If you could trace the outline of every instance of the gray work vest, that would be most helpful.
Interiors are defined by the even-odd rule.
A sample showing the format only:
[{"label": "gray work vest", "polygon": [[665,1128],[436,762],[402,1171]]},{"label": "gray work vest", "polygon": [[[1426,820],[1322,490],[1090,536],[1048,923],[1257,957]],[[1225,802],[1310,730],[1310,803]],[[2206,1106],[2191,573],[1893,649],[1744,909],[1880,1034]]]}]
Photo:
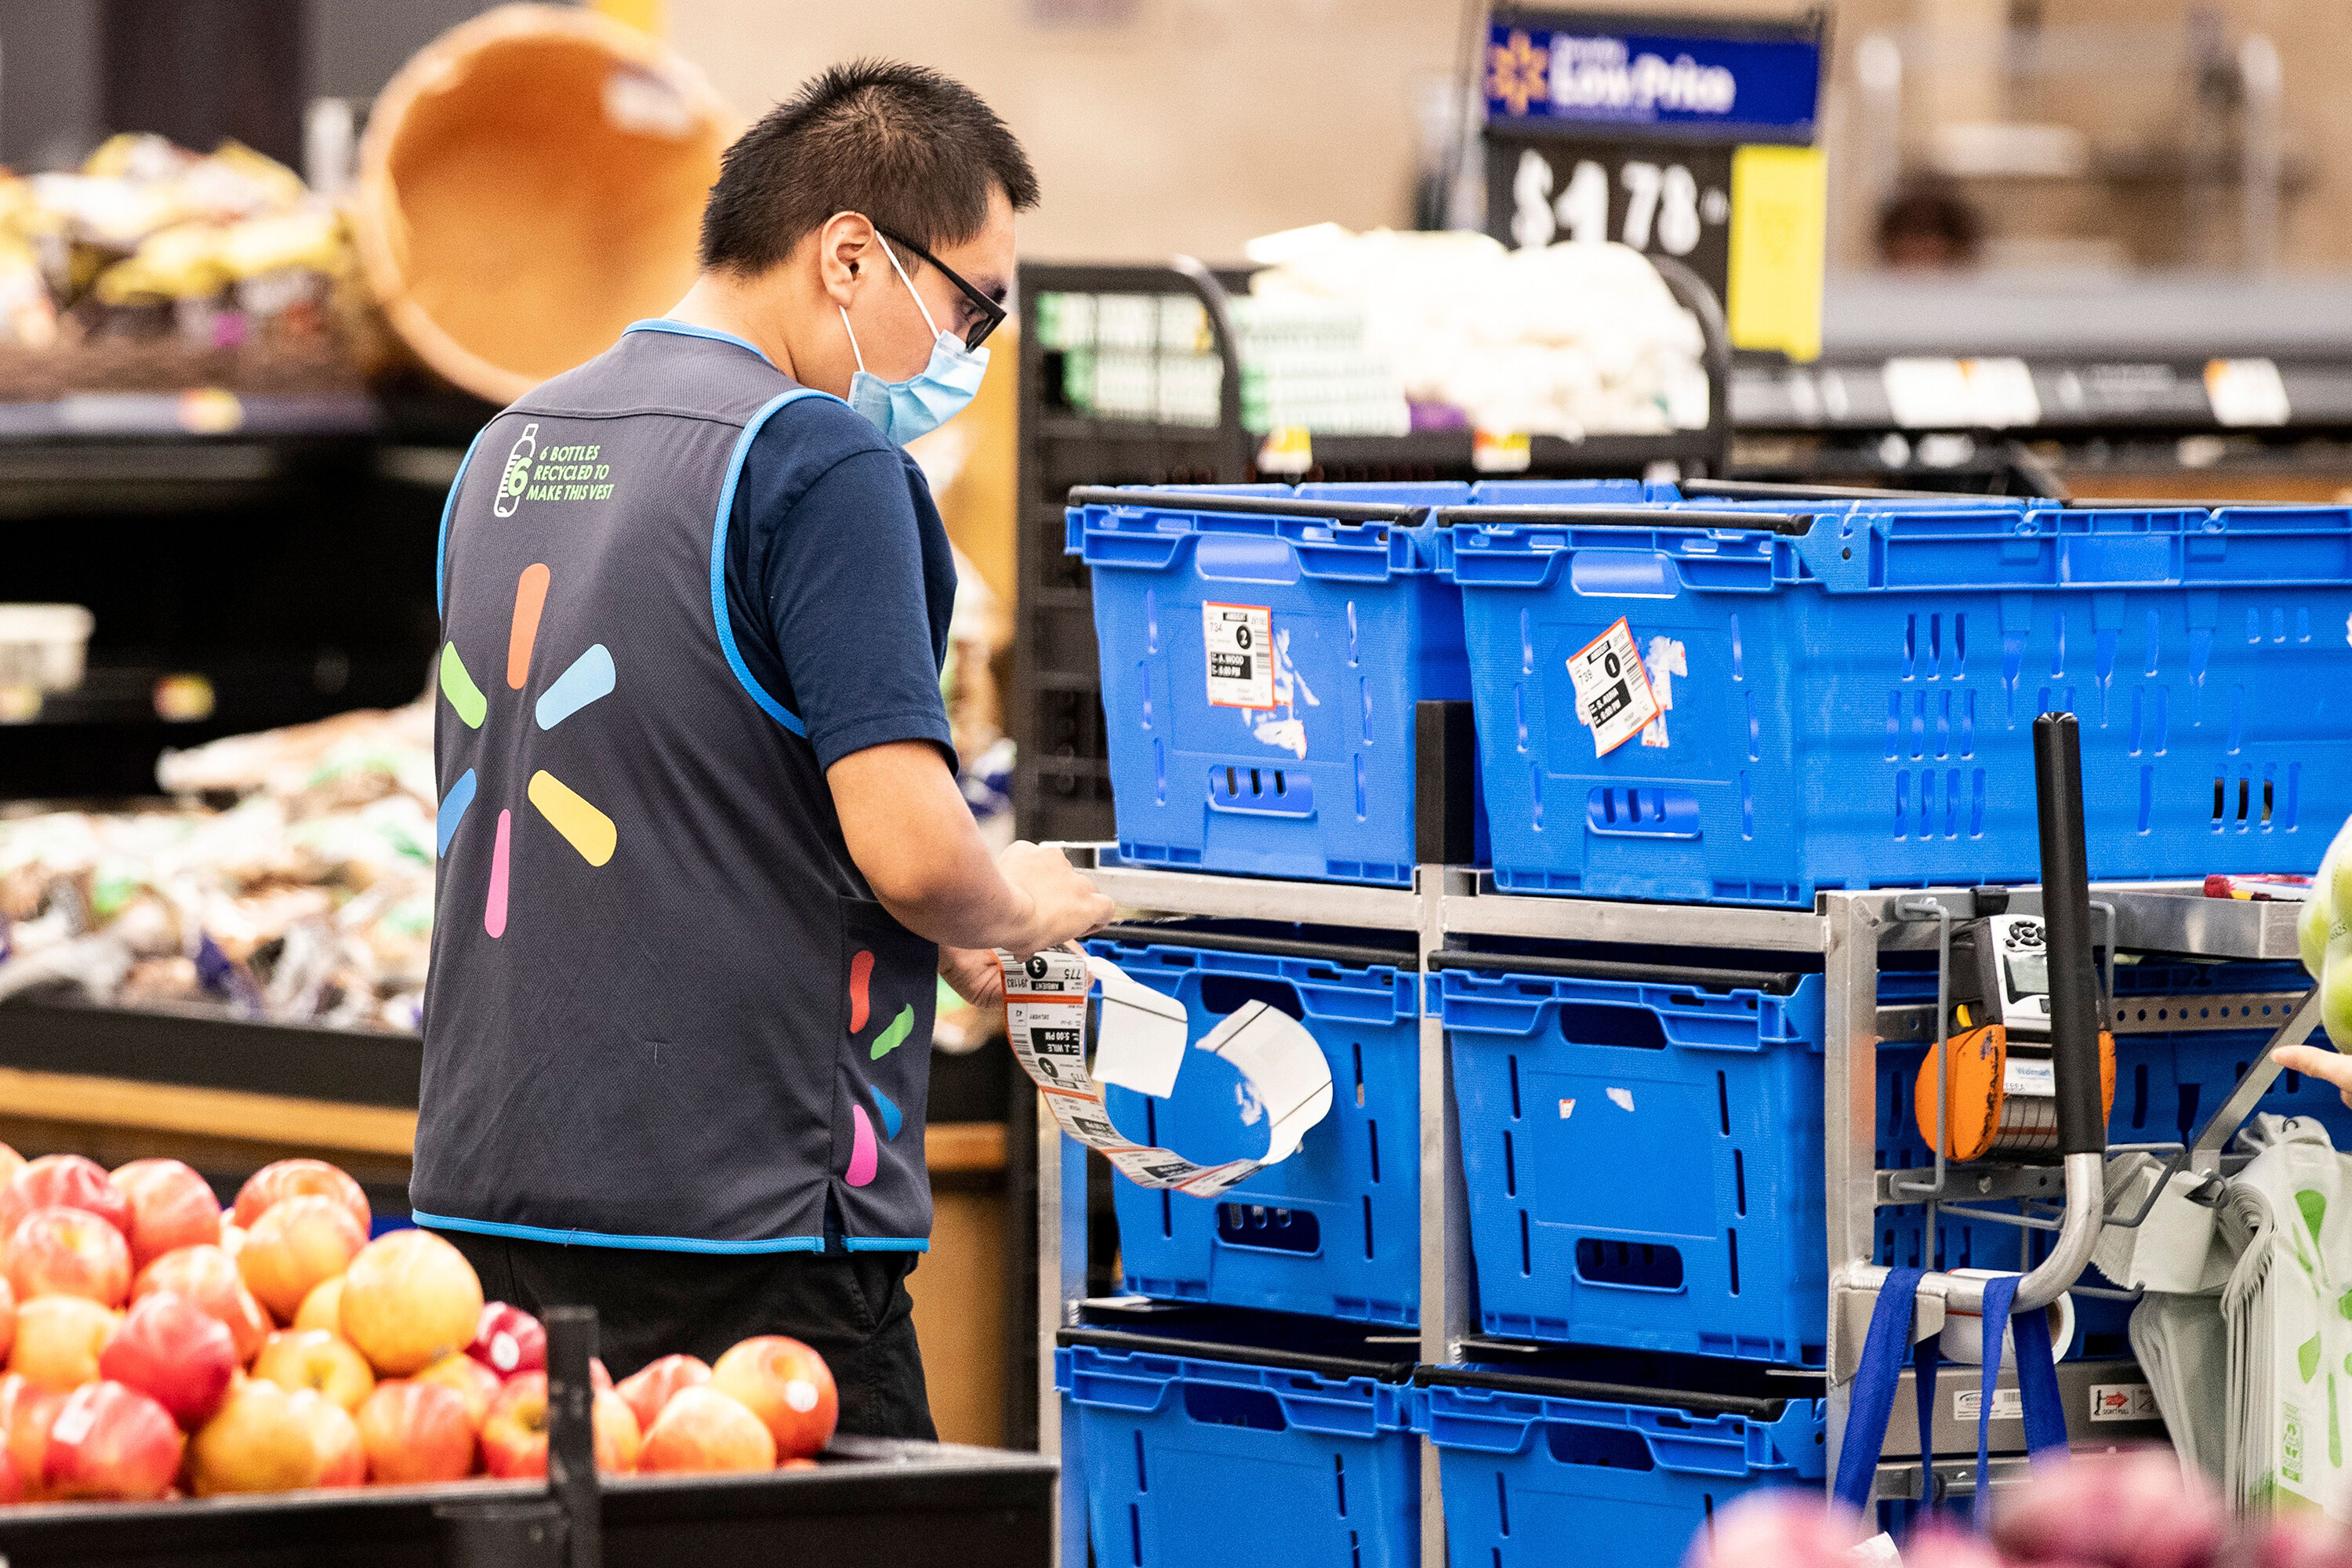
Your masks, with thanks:
[{"label": "gray work vest", "polygon": [[725,586],[725,538],[739,468],[760,425],[787,403],[808,395],[741,340],[666,322],[642,322],[601,356],[531,392],[485,427],[451,491],[442,527],[436,744],[441,860],[424,1025],[425,1063],[411,1195],[419,1225],[532,1239],[705,1252],[819,1250],[832,1219],[848,1249],[921,1250],[931,1209],[922,1151],[937,953],[877,904],[846,849],[825,778],[795,716],[755,683],[736,647]]}]

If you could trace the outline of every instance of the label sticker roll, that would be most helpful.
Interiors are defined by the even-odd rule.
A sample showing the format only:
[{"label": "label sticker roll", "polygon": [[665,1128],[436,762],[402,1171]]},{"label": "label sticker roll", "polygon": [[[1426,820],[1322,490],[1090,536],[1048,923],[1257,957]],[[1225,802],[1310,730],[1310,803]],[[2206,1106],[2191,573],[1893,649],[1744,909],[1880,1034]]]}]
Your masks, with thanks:
[{"label": "label sticker roll", "polygon": [[[1265,1121],[1269,1144],[1265,1156],[1203,1165],[1168,1149],[1139,1145],[1117,1131],[1103,1100],[1106,1080],[1166,1097],[1173,1092],[1184,1056],[1182,1007],[1108,963],[1063,950],[1045,951],[1024,961],[999,950],[1004,979],[1009,1044],[1064,1131],[1103,1154],[1124,1174],[1140,1185],[1213,1198],[1296,1152],[1305,1133],[1328,1115],[1333,1098],[1328,1062],[1310,1034],[1294,1019],[1255,1001],[1228,1016],[1189,1049],[1213,1053],[1238,1072],[1244,1092],[1236,1110],[1246,1125]],[[1090,1065],[1087,1046],[1088,993],[1098,979],[1104,987],[1103,1044]]]}]

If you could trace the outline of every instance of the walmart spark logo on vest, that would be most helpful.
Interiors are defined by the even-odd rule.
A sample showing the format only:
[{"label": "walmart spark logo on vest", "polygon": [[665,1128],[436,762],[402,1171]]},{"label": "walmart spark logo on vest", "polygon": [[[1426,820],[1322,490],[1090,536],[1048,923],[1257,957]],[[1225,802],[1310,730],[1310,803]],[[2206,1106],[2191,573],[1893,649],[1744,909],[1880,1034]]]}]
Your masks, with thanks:
[{"label": "walmart spark logo on vest", "polygon": [[539,449],[536,440],[538,424],[528,424],[510,449],[493,505],[494,515],[501,519],[513,516],[522,501],[602,501],[611,500],[615,489],[611,464],[601,462],[601,443],[580,443]]}]

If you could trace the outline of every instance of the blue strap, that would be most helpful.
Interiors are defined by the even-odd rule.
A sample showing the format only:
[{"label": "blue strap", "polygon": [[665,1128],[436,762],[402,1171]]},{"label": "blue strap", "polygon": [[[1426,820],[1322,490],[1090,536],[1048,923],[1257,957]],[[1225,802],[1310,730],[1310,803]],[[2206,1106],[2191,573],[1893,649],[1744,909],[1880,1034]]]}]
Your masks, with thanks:
[{"label": "blue strap", "polygon": [[2019,1357],[2018,1375],[2022,1401],[2026,1445],[2030,1456],[2039,1458],[2053,1453],[2063,1455],[2069,1447],[2063,1399],[2055,1376],[2054,1359],[2046,1312],[2036,1310],[2016,1321],[2011,1329]]},{"label": "blue strap", "polygon": [[[1880,1289],[1853,1386],[1832,1497],[1857,1513],[1868,1508],[1903,1363],[1911,1348],[1910,1333],[1916,1291],[1925,1272],[1921,1268],[1891,1268]],[[1919,1405],[1922,1453],[1932,1456],[1932,1385],[1935,1342],[1926,1345]],[[1922,1364],[1921,1357],[1914,1355],[1915,1369]]]},{"label": "blue strap", "polygon": [[2018,1378],[2028,1456],[2040,1458],[2054,1450],[2063,1454],[2067,1446],[2063,1405],[2056,1383],[2046,1312],[2032,1310],[2011,1321],[2012,1302],[2021,1276],[2005,1275],[1985,1282],[1982,1313],[1982,1364],[1973,1519],[1980,1531],[1989,1526],[1993,1489],[1990,1483],[1990,1426],[2005,1339],[2013,1335],[2018,1352]]},{"label": "blue strap", "polygon": [[1938,1502],[1934,1465],[1935,1401],[1937,1372],[1941,1358],[1940,1334],[1931,1334],[1915,1343],[1912,1353],[1923,1483],[1922,1507],[1931,1507]]}]

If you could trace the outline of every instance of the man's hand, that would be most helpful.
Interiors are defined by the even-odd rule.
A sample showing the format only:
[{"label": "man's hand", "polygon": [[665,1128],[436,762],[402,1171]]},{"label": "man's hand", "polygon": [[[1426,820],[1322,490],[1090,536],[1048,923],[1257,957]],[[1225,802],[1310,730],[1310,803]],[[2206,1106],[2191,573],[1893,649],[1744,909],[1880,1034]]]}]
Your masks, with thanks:
[{"label": "man's hand", "polygon": [[958,994],[974,1007],[990,1008],[1002,1005],[1004,998],[1002,967],[993,949],[970,949],[942,945],[940,949],[940,973]]},{"label": "man's hand", "polygon": [[2273,1059],[2286,1069],[2319,1079],[2336,1086],[2347,1107],[2352,1107],[2352,1057],[2347,1057],[2332,1048],[2325,1049],[2309,1046],[2293,1046],[2280,1048],[2273,1052]]},{"label": "man's hand", "polygon": [[1020,939],[1005,942],[1018,958],[1089,934],[1109,921],[1117,910],[1114,902],[1072,867],[1061,851],[1021,840],[1007,847],[997,858],[997,869],[1014,891],[1028,902],[1029,928]]}]

